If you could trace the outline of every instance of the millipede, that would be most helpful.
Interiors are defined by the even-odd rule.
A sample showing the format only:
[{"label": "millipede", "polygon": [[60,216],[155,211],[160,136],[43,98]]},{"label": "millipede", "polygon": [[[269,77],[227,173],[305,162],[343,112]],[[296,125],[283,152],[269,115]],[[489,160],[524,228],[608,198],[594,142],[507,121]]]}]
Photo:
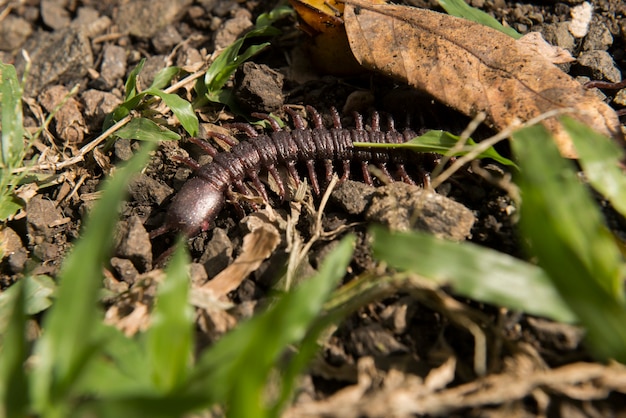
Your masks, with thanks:
[{"label": "millipede", "polygon": [[212,161],[203,166],[189,158],[180,159],[196,172],[182,187],[171,202],[163,225],[150,233],[153,238],[170,231],[178,231],[190,237],[207,230],[223,208],[227,200],[235,202],[233,188],[244,194],[248,192],[243,181],[249,181],[264,200],[269,201],[267,191],[258,174],[264,171],[272,176],[277,186],[279,197],[284,200],[286,196],[285,185],[277,168],[283,165],[297,186],[302,182],[297,166],[306,167],[306,175],[315,194],[319,196],[321,189],[317,170],[323,168],[325,185],[329,183],[337,165],[342,167],[341,181],[350,177],[352,163],[360,164],[363,181],[371,185],[373,180],[368,167],[373,164],[390,180],[400,180],[410,184],[416,184],[415,180],[408,174],[405,166],[411,162],[421,175],[421,184],[429,182],[428,174],[421,168],[425,161],[424,154],[408,152],[404,149],[353,147],[355,142],[396,144],[406,142],[418,135],[408,127],[400,131],[396,129],[392,117],[388,115],[386,130],[381,129],[381,118],[378,112],[372,112],[369,130],[365,126],[362,115],[354,112],[355,127],[343,128],[339,112],[331,107],[332,127],[326,128],[319,112],[311,106],[305,106],[313,127],[308,127],[303,117],[292,108],[284,108],[292,120],[293,130],[282,129],[276,120],[268,115],[256,113],[252,115],[267,120],[272,130],[268,133],[258,133],[251,124],[237,123],[228,125],[246,134],[249,139],[238,142],[228,136],[210,131],[207,136],[223,141],[232,148],[228,151],[220,151],[205,140],[195,138],[189,139],[212,157]]}]

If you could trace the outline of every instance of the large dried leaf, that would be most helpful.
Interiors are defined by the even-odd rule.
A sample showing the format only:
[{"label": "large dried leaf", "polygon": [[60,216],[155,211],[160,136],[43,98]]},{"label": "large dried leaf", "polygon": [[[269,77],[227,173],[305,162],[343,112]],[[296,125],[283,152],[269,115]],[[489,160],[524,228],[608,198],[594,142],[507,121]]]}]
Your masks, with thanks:
[{"label": "large dried leaf", "polygon": [[[347,0],[344,15],[345,26],[352,51],[359,62],[364,66],[403,81],[430,94],[442,102],[468,115],[483,111],[487,113],[487,120],[495,129],[502,129],[514,123],[527,121],[550,110],[574,108],[572,116],[598,131],[617,140],[624,140],[618,118],[612,109],[541,55],[522,47],[512,38],[498,31],[470,21],[427,10],[387,4],[378,4],[365,0]],[[550,118],[543,123],[555,136],[561,153],[569,158],[576,156],[571,140],[556,118]]]}]

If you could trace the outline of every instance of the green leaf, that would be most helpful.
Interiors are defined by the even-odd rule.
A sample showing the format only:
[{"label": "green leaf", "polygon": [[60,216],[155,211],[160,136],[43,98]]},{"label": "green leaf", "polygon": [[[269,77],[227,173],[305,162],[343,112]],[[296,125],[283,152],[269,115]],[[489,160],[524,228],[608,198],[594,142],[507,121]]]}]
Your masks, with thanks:
[{"label": "green leaf", "polygon": [[166,271],[166,280],[159,285],[155,307],[151,317],[151,325],[147,339],[148,354],[151,366],[150,374],[154,382],[155,387],[164,392],[170,392],[184,382],[188,374],[192,352],[193,311],[188,302],[189,279],[187,270],[188,259],[181,241]]},{"label": "green leaf", "polygon": [[502,32],[516,39],[520,39],[522,35],[510,27],[505,27],[499,22],[488,14],[478,9],[471,7],[463,0],[437,0],[440,6],[445,9],[448,14],[470,20],[492,28]]},{"label": "green leaf", "polygon": [[[192,382],[187,394],[199,393],[210,397],[209,401],[227,404],[230,417],[261,417],[267,413],[264,402],[264,390],[270,371],[286,347],[303,339],[312,323],[321,311],[329,295],[344,275],[351,258],[354,238],[351,236],[343,239],[339,245],[322,264],[318,274],[304,282],[295,290],[283,296],[267,311],[244,323],[224,337],[202,355],[192,375]],[[241,371],[245,369],[245,378],[242,378]]]},{"label": "green leaf", "polygon": [[21,162],[25,151],[23,141],[25,132],[23,126],[22,99],[22,88],[17,77],[15,68],[11,65],[0,63],[0,71],[1,81],[0,85],[1,107],[1,127],[0,131],[1,153],[0,168],[13,168],[18,166]]},{"label": "green leaf", "polygon": [[590,184],[606,198],[610,201],[613,207],[624,216],[626,216],[626,177],[620,166],[624,156],[622,148],[609,138],[597,133],[596,131],[576,120],[566,116],[561,121],[571,138],[580,155],[579,161],[585,173]]},{"label": "green leaf", "polygon": [[273,23],[286,17],[294,15],[294,10],[290,7],[286,5],[281,5],[283,6],[278,6],[269,12],[261,14],[257,19],[255,23],[255,27],[259,29],[272,25]]},{"label": "green leaf", "polygon": [[26,318],[25,311],[26,301],[24,281],[20,281],[11,287],[12,291],[2,318],[4,323],[4,315],[8,315],[8,325],[0,330],[0,417],[20,417],[27,416],[29,401],[29,397],[25,365],[28,355],[28,344],[26,338]]},{"label": "green leaf", "polygon": [[238,55],[240,49],[246,39],[252,36],[253,30],[246,36],[240,38],[223,51],[210,66],[204,78],[208,93],[207,96],[212,101],[219,97],[219,92],[239,66],[248,59],[268,46],[269,42],[251,46],[242,54]]},{"label": "green leaf", "polygon": [[[400,144],[357,142],[353,144],[356,147],[379,148],[405,148],[413,150],[415,152],[430,152],[447,155],[458,142],[461,138],[446,131],[438,130],[431,130],[422,135]],[[492,147],[480,153],[477,158],[481,159],[488,158],[508,166],[517,167],[514,162],[502,156]],[[459,156],[467,154],[477,145],[470,137],[463,149],[452,154],[452,156]]]},{"label": "green leaf", "polygon": [[[24,207],[23,202],[7,190],[0,190],[0,221],[4,221],[14,214],[19,210]],[[9,176],[12,175],[8,173],[6,174],[3,172],[6,170],[0,170],[0,176]]]},{"label": "green leaf", "polygon": [[542,267],[548,274],[565,301],[576,314],[587,330],[587,340],[593,352],[600,358],[613,358],[626,362],[626,311],[622,286],[621,256],[608,230],[604,225],[598,207],[578,179],[572,163],[561,158],[557,148],[544,126],[533,126],[514,133],[512,144],[521,169],[518,181],[522,193],[521,230]]},{"label": "green leaf", "polygon": [[137,89],[136,84],[138,75],[142,70],[145,63],[145,58],[139,62],[135,68],[131,71],[127,80],[125,84],[125,101],[132,99],[137,93]]},{"label": "green leaf", "polygon": [[181,71],[181,67],[171,66],[162,69],[157,72],[151,85],[150,89],[160,90],[165,88],[165,87],[169,86],[173,78]]},{"label": "green leaf", "polygon": [[170,108],[183,127],[191,136],[195,136],[198,134],[199,124],[198,119],[190,103],[175,94],[169,94],[156,89],[148,89],[144,93],[160,97],[166,105]]},{"label": "green leaf", "polygon": [[154,142],[164,140],[176,140],[180,139],[180,135],[172,131],[163,128],[151,120],[144,118],[134,118],[126,125],[115,133],[118,137],[126,139],[135,139],[145,141],[152,141]]},{"label": "green leaf", "polygon": [[101,315],[97,308],[98,294],[102,284],[102,264],[111,248],[117,215],[115,211],[127,189],[127,184],[131,175],[143,168],[153,147],[146,144],[140,151],[125,167],[118,170],[115,176],[107,181],[100,201],[96,204],[86,222],[83,236],[67,257],[58,276],[60,283],[57,293],[57,299],[44,321],[43,327],[46,331],[37,343],[35,351],[38,361],[34,370],[32,392],[37,412],[64,415],[68,407],[68,395],[96,353],[102,349],[103,342],[92,334],[101,320]]},{"label": "green leaf", "polygon": [[469,243],[458,243],[443,240],[421,232],[399,233],[392,233],[380,227],[373,227],[369,230],[373,236],[372,246],[375,257],[397,269],[414,273],[442,285],[450,285],[456,294],[476,300],[566,322],[574,322],[576,317],[561,298],[548,277],[540,268],[505,254]]}]

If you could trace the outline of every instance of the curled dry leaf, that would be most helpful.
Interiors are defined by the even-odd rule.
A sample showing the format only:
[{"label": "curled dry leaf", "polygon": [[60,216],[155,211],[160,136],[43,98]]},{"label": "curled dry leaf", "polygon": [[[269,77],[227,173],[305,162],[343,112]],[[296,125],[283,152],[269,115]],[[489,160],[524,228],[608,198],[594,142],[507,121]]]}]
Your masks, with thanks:
[{"label": "curled dry leaf", "polygon": [[299,16],[299,28],[310,36],[312,41],[308,48],[308,54],[319,71],[339,75],[352,74],[363,70],[351,53],[341,16],[345,5],[334,0],[288,0]]},{"label": "curled dry leaf", "polygon": [[[571,115],[601,133],[623,142],[623,134],[615,111],[544,57],[517,44],[515,40],[498,31],[473,22],[428,10],[387,4],[378,4],[365,0],[345,0],[344,21],[351,49],[358,61],[364,66],[400,80],[428,93],[440,101],[471,117],[482,110],[487,114],[487,123],[500,130],[517,123],[527,121],[548,111],[573,109]],[[562,155],[575,159],[576,154],[570,139],[556,118],[550,118],[542,122],[554,135]]]},{"label": "curled dry leaf", "polygon": [[272,254],[280,242],[280,236],[277,229],[272,224],[265,224],[260,226],[245,236],[243,241],[242,252],[235,260],[235,261],[221,272],[214,278],[205,284],[203,288],[213,292],[213,295],[216,300],[221,298],[231,291],[237,288],[246,277],[260,266],[262,262]]}]

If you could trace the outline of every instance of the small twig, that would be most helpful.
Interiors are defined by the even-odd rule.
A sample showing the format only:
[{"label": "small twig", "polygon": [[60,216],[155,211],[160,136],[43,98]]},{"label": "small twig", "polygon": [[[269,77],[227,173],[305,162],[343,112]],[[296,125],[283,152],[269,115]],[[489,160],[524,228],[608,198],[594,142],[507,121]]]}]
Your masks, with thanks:
[{"label": "small twig", "polygon": [[[59,170],[83,161],[86,154],[90,152],[108,138],[112,134],[120,129],[132,120],[132,115],[127,115],[93,140],[81,148],[76,156],[58,163],[44,163],[26,167],[15,168],[11,171],[13,174],[28,171],[51,170]],[[207,70],[202,70],[188,76],[167,88],[163,92],[171,93],[202,76]],[[155,98],[158,102],[161,99],[155,96]]]}]

